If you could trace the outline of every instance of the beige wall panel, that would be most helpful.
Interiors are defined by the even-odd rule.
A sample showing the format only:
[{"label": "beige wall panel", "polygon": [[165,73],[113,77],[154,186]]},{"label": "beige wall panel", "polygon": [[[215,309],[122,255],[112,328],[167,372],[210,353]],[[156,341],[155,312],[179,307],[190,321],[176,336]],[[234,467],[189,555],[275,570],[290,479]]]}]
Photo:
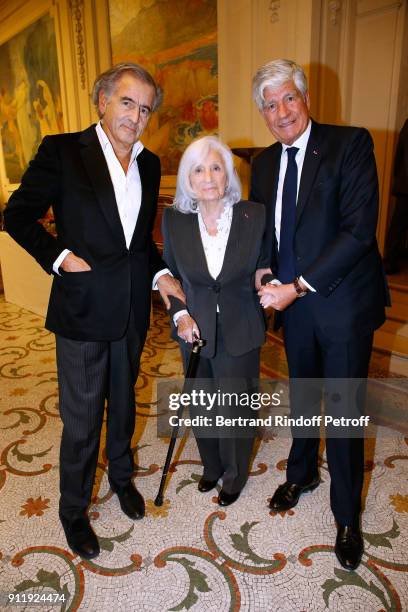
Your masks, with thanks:
[{"label": "beige wall panel", "polygon": [[[278,2],[263,0],[253,1],[253,58],[251,78],[258,67],[263,64],[274,59],[283,58],[293,59],[304,66],[307,77],[311,77],[311,69],[318,56],[318,47],[319,29],[320,11],[320,0],[283,0]],[[252,134],[254,146],[267,146],[274,141],[258,111],[252,106]]]},{"label": "beige wall panel", "polygon": [[[289,1],[271,2],[264,0],[259,0],[253,3],[253,14],[254,18],[253,33],[253,58],[250,79],[251,80],[258,67],[269,61],[281,57],[290,57],[294,51],[293,37],[290,32],[295,25]],[[251,113],[252,146],[268,146],[274,140],[266,127],[263,119],[252,101]],[[293,7],[298,3],[294,2]]]},{"label": "beige wall panel", "polygon": [[6,301],[10,302],[27,309],[43,317],[46,316],[52,281],[52,275],[47,274],[33,258],[22,248],[5,232],[0,232],[0,257],[1,271]]},{"label": "beige wall panel", "polygon": [[312,106],[312,113],[315,119],[321,122],[339,124],[343,122],[341,94],[339,78],[340,66],[340,51],[342,40],[342,20],[345,16],[340,11],[340,2],[337,11],[330,10],[329,2],[323,1],[322,3],[320,17],[320,44],[321,50],[320,57],[318,61],[317,72],[318,89],[315,93],[316,100],[314,110]]},{"label": "beige wall panel", "polygon": [[232,146],[241,146],[251,145],[251,124],[250,119],[252,108],[251,103],[250,84],[252,65],[251,53],[252,27],[252,21],[251,0],[237,0],[233,2],[219,0],[217,5],[218,15],[218,63],[219,125],[220,137]]},{"label": "beige wall panel", "polygon": [[379,178],[380,196],[380,214],[378,234],[380,245],[384,243],[387,221],[387,214],[393,158],[400,66],[400,53],[402,41],[401,3],[382,0],[365,0],[356,4],[354,59],[347,122],[353,125],[363,125],[369,129],[373,137]]},{"label": "beige wall panel", "polygon": [[[253,145],[251,116],[253,112],[253,105],[251,97],[252,57],[252,0],[237,0],[233,2],[218,0],[217,8],[218,32],[218,92],[219,114],[219,134],[221,139],[231,147]],[[244,196],[247,195],[248,176],[249,174],[244,161],[237,158],[235,162],[244,187]],[[161,184],[161,190],[166,193],[165,185]]]},{"label": "beige wall panel", "polygon": [[356,27],[355,50],[355,60],[353,74],[352,90],[354,94],[351,98],[350,114],[349,118],[352,123],[383,130],[387,128],[390,103],[390,94],[392,90],[394,45],[397,23],[397,16],[395,11],[377,14],[372,14],[357,20]]},{"label": "beige wall panel", "polygon": [[403,85],[407,80],[401,67],[405,61],[402,52],[406,3],[393,0],[337,0],[337,2],[322,2],[318,108],[316,118],[322,122],[364,126],[370,130],[374,140],[380,187],[380,210],[378,232],[380,247],[384,245],[387,222],[390,186],[395,143],[395,131],[398,123],[397,118],[398,99],[403,99],[401,88],[408,92],[408,87]]},{"label": "beige wall panel", "polygon": [[296,0],[288,3],[288,16],[293,28],[287,30],[291,41],[289,50],[289,59],[295,58],[300,64],[304,65],[307,75],[310,76],[310,64],[313,59],[313,55],[316,41],[314,37],[315,32],[313,27],[314,13],[314,8],[320,7],[320,3],[313,0]]},{"label": "beige wall panel", "polygon": [[[231,146],[267,146],[274,141],[265,124],[252,99],[251,86],[252,78],[257,68],[268,61],[282,57],[291,58],[303,64],[308,73],[318,57],[321,0],[228,0],[218,0],[219,109],[219,121],[220,137]],[[243,161],[237,163],[244,185],[245,192],[249,174],[248,168]],[[314,77],[313,84],[318,81]]]},{"label": "beige wall panel", "polygon": [[312,62],[316,60],[318,55],[320,12],[321,0],[251,0],[237,0],[233,2],[218,0],[219,52],[219,96],[220,136],[234,146],[268,146],[271,142],[271,136],[251,99],[251,80],[256,69],[265,62],[281,57],[290,57],[303,64],[308,73]]}]

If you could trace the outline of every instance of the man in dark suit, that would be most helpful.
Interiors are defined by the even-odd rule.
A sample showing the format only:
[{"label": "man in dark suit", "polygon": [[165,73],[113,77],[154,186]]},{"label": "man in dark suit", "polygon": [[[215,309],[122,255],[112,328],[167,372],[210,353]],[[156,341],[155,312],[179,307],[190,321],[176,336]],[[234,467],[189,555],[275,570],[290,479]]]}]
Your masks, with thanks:
[{"label": "man in dark suit", "polygon": [[[131,445],[135,419],[134,390],[142,350],[149,323],[151,287],[156,283],[168,307],[168,294],[183,298],[178,282],[169,275],[152,239],[160,180],[160,160],[139,141],[151,114],[160,104],[161,92],[149,73],[136,64],[120,64],[99,76],[94,84],[93,99],[101,121],[82,132],[45,137],[22,180],[21,186],[11,197],[5,213],[6,228],[16,241],[30,253],[48,273],[54,274],[45,328],[55,332],[59,386],[59,404],[63,427],[60,454],[60,517],[70,548],[84,558],[93,558],[99,554],[99,543],[86,515],[96,470],[105,399],[107,399],[107,451],[110,487],[117,494],[123,512],[133,519],[143,518],[145,510],[144,500],[131,481],[134,467]],[[57,233],[55,237],[46,232],[38,222],[51,205],[54,211]]]},{"label": "man in dark suit", "polygon": [[[378,186],[372,139],[366,129],[318,124],[310,119],[307,81],[302,68],[289,60],[276,60],[260,68],[253,79],[254,97],[269,129],[278,142],[264,150],[253,162],[250,199],[266,204],[267,216],[262,259],[257,275],[258,289],[262,275],[269,273],[275,277],[259,291],[262,307],[277,309],[277,325],[283,325],[285,347],[291,381],[291,416],[316,414],[320,409],[321,394],[314,389],[295,384],[295,379],[325,379],[326,392],[335,387],[333,379],[344,379],[343,392],[324,404],[326,411],[335,410],[337,415],[363,409],[365,387],[359,385],[356,402],[348,402],[346,394],[353,387],[352,379],[366,380],[373,339],[373,331],[383,323],[386,287],[375,236],[378,205]],[[331,479],[331,505],[338,527],[335,551],[340,562],[346,569],[356,569],[364,552],[360,528],[361,494],[363,480],[364,448],[362,436],[352,436],[349,429],[341,437],[332,437],[329,431],[326,441],[327,460]],[[287,465],[287,481],[276,490],[270,502],[271,509],[282,512],[296,505],[302,493],[313,490],[319,485],[318,460],[319,436],[295,430]]]},{"label": "man in dark suit", "polygon": [[394,176],[393,180],[392,193],[396,197],[395,205],[387,237],[385,249],[385,269],[387,274],[397,274],[400,270],[400,261],[406,257],[407,252],[408,208],[408,118],[404,124],[399,135],[396,151],[394,165]]}]

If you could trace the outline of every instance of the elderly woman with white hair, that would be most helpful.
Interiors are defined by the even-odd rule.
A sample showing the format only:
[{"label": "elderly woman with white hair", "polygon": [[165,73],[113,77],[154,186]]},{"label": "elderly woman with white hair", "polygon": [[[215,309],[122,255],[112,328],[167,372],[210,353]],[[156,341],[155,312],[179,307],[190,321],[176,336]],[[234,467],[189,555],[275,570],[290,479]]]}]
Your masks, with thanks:
[{"label": "elderly woman with white hair", "polygon": [[[229,148],[213,136],[206,136],[191,143],[183,154],[179,168],[174,206],[165,210],[163,218],[164,258],[172,273],[181,281],[186,297],[186,308],[172,313],[174,325],[173,336],[179,340],[185,368],[195,333],[207,342],[201,351],[196,379],[210,379],[216,392],[219,387],[218,382],[230,380],[221,388],[231,390],[232,378],[237,392],[249,391],[250,380],[259,379],[260,347],[265,339],[265,320],[255,289],[254,281],[265,224],[265,212],[262,204],[241,200],[241,187]],[[202,429],[200,436],[195,432],[204,471],[197,488],[201,492],[211,491],[222,477],[222,486],[217,502],[224,507],[237,500],[247,479],[254,438],[253,432],[240,432],[238,438],[225,430],[214,436]],[[210,412],[201,407],[202,413],[210,417],[223,411],[220,405]],[[235,406],[233,412],[238,415],[240,406]]]}]

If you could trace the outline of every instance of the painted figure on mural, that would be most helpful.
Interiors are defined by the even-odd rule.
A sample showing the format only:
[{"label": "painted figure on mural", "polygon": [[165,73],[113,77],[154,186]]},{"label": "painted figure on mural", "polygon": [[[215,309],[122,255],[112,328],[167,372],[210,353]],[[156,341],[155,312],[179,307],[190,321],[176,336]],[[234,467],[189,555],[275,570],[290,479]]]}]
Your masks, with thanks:
[{"label": "painted figure on mural", "polygon": [[50,14],[46,14],[7,41],[0,45],[0,133],[3,152],[6,177],[11,184],[20,183],[23,172],[38,148],[42,138],[51,134],[61,133],[64,129],[63,122],[54,20]]},{"label": "painted figure on mural", "polygon": [[190,142],[201,136],[216,133],[218,126],[218,64],[217,41],[217,0],[196,0],[189,2],[182,0],[154,0],[138,3],[128,0],[109,0],[110,29],[112,37],[112,57],[114,62],[134,61],[147,67],[166,93],[162,106],[145,132],[144,143],[160,156],[164,175],[176,175],[181,155]]}]

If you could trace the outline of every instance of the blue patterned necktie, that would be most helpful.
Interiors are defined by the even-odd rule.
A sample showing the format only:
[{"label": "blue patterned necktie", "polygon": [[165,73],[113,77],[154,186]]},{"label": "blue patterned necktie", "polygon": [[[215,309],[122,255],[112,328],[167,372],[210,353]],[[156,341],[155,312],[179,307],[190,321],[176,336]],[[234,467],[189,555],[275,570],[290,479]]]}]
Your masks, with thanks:
[{"label": "blue patterned necktie", "polygon": [[288,283],[292,282],[296,275],[295,257],[294,248],[294,241],[296,218],[297,184],[298,170],[295,157],[299,149],[295,147],[291,147],[286,149],[288,160],[283,186],[282,197],[282,208],[280,234],[279,252],[278,257],[278,279],[283,283]]}]

